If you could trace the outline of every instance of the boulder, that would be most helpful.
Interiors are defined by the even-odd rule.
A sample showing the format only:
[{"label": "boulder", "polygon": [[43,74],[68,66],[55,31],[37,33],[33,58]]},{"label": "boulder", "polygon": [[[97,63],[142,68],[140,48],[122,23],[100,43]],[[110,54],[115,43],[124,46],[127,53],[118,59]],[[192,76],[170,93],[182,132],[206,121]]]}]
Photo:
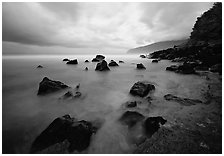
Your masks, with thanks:
[{"label": "boulder", "polygon": [[135,111],[127,111],[120,117],[119,121],[124,124],[127,125],[128,125],[129,128],[134,127],[132,126],[136,125],[136,123],[141,121],[144,120],[145,117],[141,114]]},{"label": "boulder", "polygon": [[139,81],[135,83],[130,90],[130,94],[131,94],[135,96],[145,97],[150,91],[155,90],[155,86],[153,84],[149,84],[151,83],[147,81]]},{"label": "boulder", "polygon": [[67,64],[74,64],[74,65],[78,64],[78,63],[77,59],[73,59],[75,60],[71,60],[66,63]]},{"label": "boulder", "polygon": [[88,63],[89,61],[90,60],[85,60],[85,63]]},{"label": "boulder", "polygon": [[153,61],[152,59],[152,63],[158,63],[158,60],[154,59]]},{"label": "boulder", "polygon": [[97,63],[95,70],[98,71],[106,71],[110,70],[108,66],[106,61],[104,60],[100,61],[102,62]]},{"label": "boulder", "polygon": [[92,62],[99,62],[101,61],[95,58],[94,59],[93,57]]},{"label": "boulder", "polygon": [[146,58],[146,56],[144,55],[140,55],[141,58]]},{"label": "boulder", "polygon": [[43,66],[42,65],[38,65],[37,68],[43,68]]},{"label": "boulder", "polygon": [[70,61],[70,60],[66,58],[64,59],[62,60],[64,61]]},{"label": "boulder", "polygon": [[124,61],[119,60],[119,63],[124,63]]},{"label": "boulder", "polygon": [[63,83],[59,81],[50,80],[49,78],[45,77],[44,77],[42,81],[39,84],[38,95],[42,95],[53,92],[63,89],[68,88],[68,86]]},{"label": "boulder", "polygon": [[68,152],[72,152],[76,150],[80,152],[84,150],[89,146],[92,134],[97,132],[97,127],[94,127],[90,122],[82,120],[80,121],[75,120],[75,119],[70,117],[70,115],[65,115],[65,116],[57,118],[35,139],[31,147],[31,153],[35,153],[42,150],[47,148],[52,145],[63,142],[64,140],[68,140],[70,144],[68,148]]},{"label": "boulder", "polygon": [[96,55],[96,59],[101,60],[105,59],[105,56],[101,55]]},{"label": "boulder", "polygon": [[144,122],[144,126],[146,134],[150,136],[154,134],[160,127],[160,125],[163,125],[168,121],[164,119],[160,116],[156,117],[148,117]]},{"label": "boulder", "polygon": [[112,61],[107,65],[112,66],[120,66],[114,61]]},{"label": "boulder", "polygon": [[130,108],[137,107],[137,102],[135,101],[129,101],[127,102],[126,103],[126,107]]},{"label": "boulder", "polygon": [[146,67],[141,63],[139,64],[137,64],[137,69],[146,69]]},{"label": "boulder", "polygon": [[88,67],[86,67],[85,70],[88,71]]},{"label": "boulder", "polygon": [[164,96],[165,100],[170,101],[174,101],[184,106],[188,106],[195,105],[201,103],[202,103],[202,101],[195,99],[184,98],[175,96],[171,94],[167,94]]}]

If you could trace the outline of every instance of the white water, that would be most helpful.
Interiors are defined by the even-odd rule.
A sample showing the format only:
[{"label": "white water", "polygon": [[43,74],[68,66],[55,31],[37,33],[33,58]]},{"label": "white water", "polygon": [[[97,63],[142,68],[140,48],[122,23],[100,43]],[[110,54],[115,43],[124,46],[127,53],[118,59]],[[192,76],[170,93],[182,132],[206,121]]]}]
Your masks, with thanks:
[{"label": "white water", "polygon": [[[151,82],[156,86],[156,90],[153,96],[157,99],[162,99],[165,94],[171,93],[180,96],[200,99],[200,91],[204,83],[204,79],[195,75],[183,75],[165,71],[165,68],[171,64],[169,61],[161,61],[158,63],[151,63],[151,60],[141,58],[137,55],[106,55],[106,61],[108,62],[112,59],[116,61],[122,60],[126,62],[118,67],[111,67],[109,72],[95,72],[96,63],[83,63],[87,58],[90,62],[95,55],[78,55],[76,56],[17,56],[3,57],[3,149],[3,153],[28,153],[32,141],[56,118],[63,115],[68,114],[77,118],[91,121],[96,120],[103,121],[103,125],[92,139],[90,146],[84,153],[131,153],[135,146],[129,142],[129,136],[137,133],[131,132],[117,121],[123,112],[121,105],[127,101],[136,98],[129,95],[129,90],[134,83],[140,80],[147,80]],[[72,87],[80,83],[80,90],[83,96],[79,99],[73,100],[58,100],[66,91],[66,90],[41,97],[37,95],[39,82],[46,76],[51,79],[60,81]],[[160,115],[165,115],[168,109],[161,100],[157,100],[159,108],[155,102],[152,106],[142,106],[143,110],[139,110],[147,116]],[[78,59],[79,65],[67,65],[62,60],[63,58]],[[146,66],[147,70],[136,70],[136,65],[132,63],[142,63]],[[41,69],[36,68],[40,64],[45,67]],[[86,66],[89,70],[85,71]]]}]

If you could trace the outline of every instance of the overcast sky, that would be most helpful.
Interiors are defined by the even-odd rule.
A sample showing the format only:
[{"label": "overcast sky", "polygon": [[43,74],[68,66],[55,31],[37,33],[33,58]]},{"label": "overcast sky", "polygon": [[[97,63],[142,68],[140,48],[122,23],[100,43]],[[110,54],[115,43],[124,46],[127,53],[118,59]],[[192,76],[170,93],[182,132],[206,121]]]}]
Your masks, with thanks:
[{"label": "overcast sky", "polygon": [[3,54],[12,54],[10,53],[20,54],[41,53],[39,54],[50,53],[65,53],[92,52],[100,50],[106,52],[126,52],[128,49],[148,44],[159,41],[184,39],[188,38],[195,22],[198,16],[211,7],[213,3],[151,3],[89,3],[55,3],[51,2],[47,3],[15,3],[3,2],[2,26],[3,40]]}]

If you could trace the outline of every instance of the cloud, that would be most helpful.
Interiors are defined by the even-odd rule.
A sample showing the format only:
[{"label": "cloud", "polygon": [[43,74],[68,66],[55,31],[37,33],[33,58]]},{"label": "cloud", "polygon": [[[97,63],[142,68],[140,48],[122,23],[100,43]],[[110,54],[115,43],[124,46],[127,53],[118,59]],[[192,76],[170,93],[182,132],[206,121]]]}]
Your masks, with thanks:
[{"label": "cloud", "polygon": [[3,15],[2,19],[3,41],[14,42],[22,44],[44,46],[58,46],[74,48],[100,48],[127,49],[157,41],[180,39],[188,37],[195,22],[197,17],[212,6],[212,3],[70,3],[66,2],[46,3],[11,3],[3,2]]}]

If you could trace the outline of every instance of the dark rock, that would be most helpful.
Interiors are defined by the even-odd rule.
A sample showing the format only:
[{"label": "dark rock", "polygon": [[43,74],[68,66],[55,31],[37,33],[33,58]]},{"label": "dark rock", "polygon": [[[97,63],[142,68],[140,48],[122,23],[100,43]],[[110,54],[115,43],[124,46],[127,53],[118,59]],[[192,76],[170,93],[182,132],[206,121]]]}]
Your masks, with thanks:
[{"label": "dark rock", "polygon": [[128,125],[129,128],[134,127],[132,126],[136,125],[136,123],[142,121],[145,117],[141,114],[137,112],[133,111],[126,111],[121,117],[119,120],[121,122],[126,125]]},{"label": "dark rock", "polygon": [[70,60],[66,58],[64,59],[62,60],[64,61],[70,61]]},{"label": "dark rock", "polygon": [[76,89],[79,89],[80,87],[80,82],[76,87]]},{"label": "dark rock", "polygon": [[217,64],[212,66],[208,69],[212,72],[218,72],[220,75],[222,72],[222,64]]},{"label": "dark rock", "polygon": [[135,96],[139,96],[142,97],[146,96],[150,91],[155,90],[155,86],[151,84],[149,83],[151,82],[145,81],[138,81],[140,82],[136,82],[132,87],[130,91],[131,94]]},{"label": "dark rock", "polygon": [[178,70],[178,66],[176,65],[171,65],[170,67],[166,67],[166,70],[171,71],[177,71]]},{"label": "dark rock", "polygon": [[114,61],[112,61],[107,65],[112,66],[120,66]]},{"label": "dark rock", "polygon": [[158,60],[152,60],[152,63],[158,63]]},{"label": "dark rock", "polygon": [[149,117],[145,120],[144,125],[145,130],[147,135],[151,136],[152,135],[160,128],[160,125],[163,125],[168,121],[164,119],[160,116],[157,117]]},{"label": "dark rock", "polygon": [[179,66],[177,71],[176,72],[184,74],[194,74],[195,73],[194,66],[190,64],[184,64]]},{"label": "dark rock", "polygon": [[66,92],[63,96],[64,99],[68,98],[73,97],[73,93],[71,91],[67,91],[69,92]]},{"label": "dark rock", "polygon": [[92,62],[99,62],[101,61],[95,58],[94,59],[93,57]]},{"label": "dark rock", "polygon": [[70,144],[68,149],[70,153],[71,152],[75,150],[79,151],[79,152],[84,150],[89,146],[92,134],[97,132],[97,127],[94,127],[90,122],[82,120],[80,121],[76,121],[73,117],[72,119],[69,115],[65,115],[65,116],[58,118],[55,119],[34,141],[31,148],[31,153],[34,153],[42,150],[54,144],[63,142],[64,140],[68,140]]},{"label": "dark rock", "polygon": [[108,66],[106,61],[104,60],[100,61],[102,62],[97,63],[95,70],[98,71],[106,71],[110,70]]},{"label": "dark rock", "polygon": [[144,55],[140,55],[141,58],[146,58],[146,56]]},{"label": "dark rock", "polygon": [[125,62],[120,60],[119,63],[123,63]]},{"label": "dark rock", "polygon": [[96,55],[96,59],[101,60],[105,59],[105,56],[101,55]]},{"label": "dark rock", "polygon": [[67,64],[74,64],[74,65],[78,64],[78,63],[77,59],[73,59],[75,60],[71,60],[66,63]]},{"label": "dark rock", "polygon": [[136,107],[137,106],[137,102],[135,101],[129,101],[126,103],[126,107],[131,108]]},{"label": "dark rock", "polygon": [[42,95],[53,92],[63,89],[68,88],[68,86],[63,83],[59,81],[55,81],[51,80],[46,77],[42,78],[44,79],[39,83],[39,86],[38,95]]},{"label": "dark rock", "polygon": [[37,68],[43,68],[43,66],[42,65],[38,65]]},{"label": "dark rock", "polygon": [[146,67],[141,63],[139,64],[137,64],[137,69],[146,69]]},{"label": "dark rock", "polygon": [[88,67],[86,67],[85,69],[87,72],[88,68]]},{"label": "dark rock", "polygon": [[210,69],[206,66],[201,65],[196,67],[195,66],[194,70],[199,71],[208,71]]},{"label": "dark rock", "polygon": [[88,61],[90,60],[85,60],[86,63],[90,62]]},{"label": "dark rock", "polygon": [[173,101],[177,102],[182,105],[187,106],[195,105],[199,103],[202,103],[202,101],[195,99],[191,99],[178,97],[171,94],[168,94],[164,96],[165,99],[169,101]]},{"label": "dark rock", "polygon": [[79,93],[78,91],[74,93],[76,94],[72,97],[76,98],[80,97],[82,95],[80,91]]}]

